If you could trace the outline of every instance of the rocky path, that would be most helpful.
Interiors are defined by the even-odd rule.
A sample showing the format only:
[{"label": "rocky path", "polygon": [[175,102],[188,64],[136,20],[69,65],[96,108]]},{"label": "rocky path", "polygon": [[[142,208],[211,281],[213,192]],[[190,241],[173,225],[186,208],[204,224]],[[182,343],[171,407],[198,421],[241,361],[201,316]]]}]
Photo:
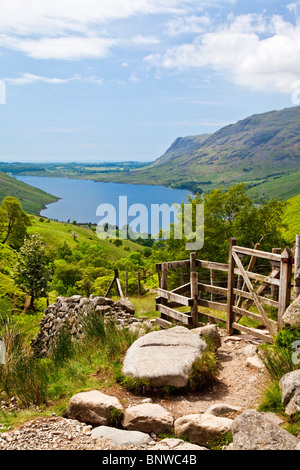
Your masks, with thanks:
[{"label": "rocky path", "polygon": [[[152,402],[159,404],[171,412],[175,419],[188,414],[203,413],[212,405],[222,403],[238,407],[243,411],[250,408],[254,409],[258,403],[265,380],[265,373],[253,359],[257,342],[253,338],[243,335],[235,338],[222,336],[222,345],[218,351],[220,362],[220,372],[217,382],[209,390],[182,396],[159,398],[151,397]],[[0,450],[110,450],[117,449],[106,442],[94,441],[91,436],[93,428],[75,420],[54,416],[44,418],[38,418],[27,422],[15,430],[0,434]],[[135,396],[125,391],[116,388],[112,391],[107,389],[105,392],[118,398],[125,407],[139,404],[146,398]],[[154,435],[151,444],[137,448],[141,450],[152,449],[157,442]],[[124,450],[133,450],[135,446],[129,446]]]}]

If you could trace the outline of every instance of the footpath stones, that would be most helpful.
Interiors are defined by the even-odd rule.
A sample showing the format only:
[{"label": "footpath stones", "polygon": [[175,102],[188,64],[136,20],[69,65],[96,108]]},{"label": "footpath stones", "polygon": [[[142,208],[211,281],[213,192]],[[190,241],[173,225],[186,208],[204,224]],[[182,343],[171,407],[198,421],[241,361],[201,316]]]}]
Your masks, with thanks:
[{"label": "footpath stones", "polygon": [[206,349],[206,343],[199,337],[184,327],[179,326],[165,330],[156,331],[149,333],[135,341],[127,351],[123,364],[123,372],[125,376],[148,380],[150,386],[167,386],[184,387],[188,382],[193,363],[202,356],[203,351]]},{"label": "footpath stones", "polygon": [[110,445],[122,447],[135,446],[144,446],[150,443],[152,439],[148,434],[136,431],[123,430],[106,426],[100,426],[92,429],[92,437],[97,443],[106,442]]},{"label": "footpath stones", "polygon": [[300,440],[276,424],[265,415],[254,410],[246,410],[234,420],[232,427],[233,437],[233,443],[230,447],[231,450],[295,450]]},{"label": "footpath stones", "polygon": [[66,417],[95,426],[104,425],[109,425],[113,421],[116,414],[123,414],[123,407],[117,398],[106,395],[96,390],[90,390],[92,391],[78,393],[71,398],[66,413]]},{"label": "footpath stones", "polygon": [[187,415],[177,419],[175,422],[175,436],[185,436],[189,440],[201,446],[207,446],[209,440],[227,434],[231,429],[233,421],[232,419],[221,417],[217,417],[207,413],[201,414],[195,414]]},{"label": "footpath stones", "polygon": [[180,439],[171,438],[167,438],[162,440],[153,447],[150,449],[154,451],[160,450],[165,451],[171,450],[174,451],[179,451],[179,452],[187,450],[189,451],[192,450],[200,451],[198,450],[208,450],[207,448],[186,442]]},{"label": "footpath stones", "polygon": [[147,433],[155,433],[155,435],[172,433],[174,429],[174,420],[172,415],[160,405],[156,404],[150,404],[146,403],[127,408],[124,414],[124,417],[122,423],[123,427],[128,430],[136,430]]},{"label": "footpath stones", "polygon": [[216,350],[220,348],[221,346],[221,337],[218,328],[216,324],[209,324],[204,326],[193,329],[192,332],[198,334],[201,338],[206,339],[207,339],[212,342],[213,345]]}]

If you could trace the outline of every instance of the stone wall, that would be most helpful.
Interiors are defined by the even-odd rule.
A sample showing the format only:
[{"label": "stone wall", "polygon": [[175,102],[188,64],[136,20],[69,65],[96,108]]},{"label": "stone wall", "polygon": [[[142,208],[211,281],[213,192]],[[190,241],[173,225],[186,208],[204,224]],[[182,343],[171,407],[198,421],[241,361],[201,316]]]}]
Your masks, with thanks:
[{"label": "stone wall", "polygon": [[141,332],[152,326],[152,322],[145,318],[134,318],[134,308],[131,302],[127,299],[122,299],[116,302],[108,298],[91,295],[88,299],[79,295],[75,295],[69,298],[61,297],[57,297],[57,301],[46,308],[41,322],[39,331],[35,338],[31,341],[31,346],[37,355],[44,357],[48,356],[52,346],[58,336],[58,334],[62,327],[67,327],[74,338],[78,340],[83,336],[83,330],[82,319],[90,313],[95,312],[107,319],[113,319],[117,325],[134,330],[139,329]]}]

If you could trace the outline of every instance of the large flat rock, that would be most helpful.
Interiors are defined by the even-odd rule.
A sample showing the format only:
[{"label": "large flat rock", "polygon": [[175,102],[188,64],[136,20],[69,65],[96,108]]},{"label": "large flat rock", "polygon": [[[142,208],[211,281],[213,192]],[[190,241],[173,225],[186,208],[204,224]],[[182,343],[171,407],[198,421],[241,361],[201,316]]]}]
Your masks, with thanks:
[{"label": "large flat rock", "polygon": [[91,439],[102,442],[105,441],[110,445],[124,447],[133,445],[136,446],[144,446],[153,440],[151,438],[148,434],[142,432],[136,431],[131,431],[118,429],[106,426],[100,426],[93,429]]},{"label": "large flat rock", "polygon": [[179,326],[170,329],[152,332],[140,338],[134,342],[127,352],[123,364],[123,372],[125,376],[143,379],[147,380],[151,386],[168,386],[183,387],[187,385],[193,363],[202,356],[203,351],[207,348],[205,341],[184,327]]}]

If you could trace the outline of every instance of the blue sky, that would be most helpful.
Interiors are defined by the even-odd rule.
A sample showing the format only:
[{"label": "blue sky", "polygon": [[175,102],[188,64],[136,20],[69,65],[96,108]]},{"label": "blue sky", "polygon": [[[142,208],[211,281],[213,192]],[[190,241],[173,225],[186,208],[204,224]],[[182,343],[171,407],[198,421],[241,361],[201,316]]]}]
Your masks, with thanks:
[{"label": "blue sky", "polygon": [[226,124],[233,123],[250,115],[293,106],[300,103],[300,1],[254,0],[56,0],[0,0],[0,79],[6,90],[5,104],[0,104],[0,161],[81,161],[151,161],[161,156],[176,137],[214,132]]}]

